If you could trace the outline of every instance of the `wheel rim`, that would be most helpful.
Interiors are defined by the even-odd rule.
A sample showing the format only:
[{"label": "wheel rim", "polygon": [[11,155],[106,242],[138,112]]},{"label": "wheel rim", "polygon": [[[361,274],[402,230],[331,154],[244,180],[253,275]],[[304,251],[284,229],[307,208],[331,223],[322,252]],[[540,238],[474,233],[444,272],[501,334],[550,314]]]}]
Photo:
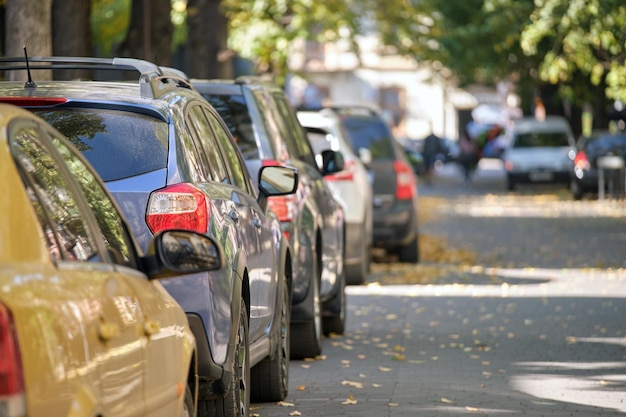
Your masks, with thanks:
[{"label": "wheel rim", "polygon": [[236,364],[237,362],[237,375],[239,382],[239,416],[247,416],[249,400],[248,401],[249,395],[248,389],[249,383],[249,366],[247,366],[249,360],[246,347],[246,343],[243,339],[248,337],[246,332],[244,320],[248,320],[243,314],[239,325],[239,329],[237,337]]},{"label": "wheel rim", "polygon": [[290,298],[287,284],[285,282],[283,290],[283,302],[281,308],[281,316],[280,341],[282,358],[281,356],[281,366],[282,380],[285,381],[285,387],[287,385],[289,370],[290,347],[290,343],[288,330],[290,325]]}]

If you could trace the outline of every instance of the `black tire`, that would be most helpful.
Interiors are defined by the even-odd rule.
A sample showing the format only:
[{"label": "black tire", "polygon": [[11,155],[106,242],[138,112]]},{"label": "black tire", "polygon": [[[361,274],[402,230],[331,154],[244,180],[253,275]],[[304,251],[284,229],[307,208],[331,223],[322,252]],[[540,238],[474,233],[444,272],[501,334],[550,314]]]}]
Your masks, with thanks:
[{"label": "black tire", "polygon": [[367,245],[366,241],[361,242],[362,246],[362,250],[361,261],[359,264],[346,267],[346,285],[359,285],[365,282],[370,269],[371,259],[371,249]]},{"label": "black tire", "polygon": [[581,187],[580,186],[575,180],[571,180],[570,183],[569,187],[572,194],[573,199],[576,200],[581,200],[583,196],[583,192]]},{"label": "black tire", "polygon": [[341,274],[339,281],[340,289],[333,297],[333,298],[326,302],[323,307],[324,312],[323,317],[323,331],[325,335],[336,334],[341,335],[345,333],[346,312],[347,302],[345,292],[345,274]]},{"label": "black tire", "polygon": [[181,417],[196,417],[194,400],[190,385],[187,385],[184,399],[183,408],[181,413]]},{"label": "black tire", "polygon": [[250,417],[250,369],[248,323],[247,308],[244,300],[242,298],[238,330],[236,339],[235,354],[231,370],[233,375],[224,397],[215,400],[203,401],[199,401],[198,412],[198,417]]},{"label": "black tire", "polygon": [[398,252],[398,257],[400,262],[405,263],[419,263],[419,237],[416,235],[414,239],[410,243],[406,245],[401,247]]},{"label": "black tire", "polygon": [[507,190],[509,191],[513,191],[516,189],[516,185],[514,181],[509,177],[507,177]]},{"label": "black tire", "polygon": [[322,350],[322,329],[323,327],[321,313],[321,306],[319,296],[319,267],[316,262],[314,265],[314,270],[312,276],[311,289],[313,296],[311,297],[313,316],[309,321],[303,322],[291,323],[290,348],[290,355],[291,359],[297,359],[312,358],[321,354]]},{"label": "black tire", "polygon": [[276,326],[276,348],[270,357],[267,357],[251,369],[251,402],[274,402],[283,400],[287,397],[289,378],[290,348],[291,295],[287,280],[283,279],[281,298],[281,304],[279,307],[280,314],[278,326]]}]

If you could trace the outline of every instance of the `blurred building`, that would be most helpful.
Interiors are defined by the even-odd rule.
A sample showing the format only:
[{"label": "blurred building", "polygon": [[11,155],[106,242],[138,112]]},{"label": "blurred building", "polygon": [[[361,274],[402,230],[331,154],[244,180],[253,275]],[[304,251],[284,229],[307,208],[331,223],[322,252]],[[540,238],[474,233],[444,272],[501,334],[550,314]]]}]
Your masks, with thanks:
[{"label": "blurred building", "polygon": [[479,88],[461,90],[453,84],[449,72],[444,68],[422,63],[396,54],[393,48],[384,47],[379,41],[373,29],[370,34],[359,38],[360,57],[353,52],[348,39],[334,43],[321,43],[310,41],[295,41],[289,64],[291,72],[300,75],[291,77],[287,84],[287,92],[294,105],[305,107],[318,107],[322,105],[343,105],[364,104],[381,108],[398,138],[418,139],[425,137],[432,132],[441,137],[456,139],[464,127],[471,119],[471,110],[482,104],[507,106],[508,86],[501,86],[495,89]]}]

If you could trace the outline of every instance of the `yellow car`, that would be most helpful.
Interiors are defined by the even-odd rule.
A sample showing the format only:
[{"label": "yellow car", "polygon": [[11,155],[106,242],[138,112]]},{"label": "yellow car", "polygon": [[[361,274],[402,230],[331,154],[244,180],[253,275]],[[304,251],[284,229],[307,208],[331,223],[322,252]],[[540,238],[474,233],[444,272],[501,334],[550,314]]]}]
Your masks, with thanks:
[{"label": "yellow car", "polygon": [[116,416],[194,416],[197,399],[196,345],[184,312],[156,279],[219,269],[223,263],[223,249],[209,237],[189,231],[171,230],[155,236],[145,257],[140,251],[116,205],[97,176],[78,150],[57,131],[30,112],[11,105],[0,104],[0,176],[3,180],[0,215],[0,416],[70,416],[75,417]]}]

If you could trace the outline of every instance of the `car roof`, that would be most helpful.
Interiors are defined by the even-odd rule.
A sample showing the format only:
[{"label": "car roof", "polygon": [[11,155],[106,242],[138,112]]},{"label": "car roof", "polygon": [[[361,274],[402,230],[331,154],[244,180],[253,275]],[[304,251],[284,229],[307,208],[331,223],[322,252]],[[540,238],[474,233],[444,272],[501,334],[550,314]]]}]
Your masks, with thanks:
[{"label": "car roof", "polygon": [[84,81],[46,81],[38,82],[36,88],[24,88],[24,82],[6,81],[0,83],[2,90],[2,97],[29,97],[52,98],[65,98],[67,102],[104,103],[133,106],[149,109],[159,113],[164,120],[169,120],[168,104],[166,100],[141,97],[136,83]]},{"label": "car roof", "polygon": [[556,131],[565,131],[572,135],[571,127],[566,118],[559,116],[551,115],[545,117],[545,120],[539,120],[533,117],[527,117],[515,120],[512,130],[516,133],[527,132]]}]

